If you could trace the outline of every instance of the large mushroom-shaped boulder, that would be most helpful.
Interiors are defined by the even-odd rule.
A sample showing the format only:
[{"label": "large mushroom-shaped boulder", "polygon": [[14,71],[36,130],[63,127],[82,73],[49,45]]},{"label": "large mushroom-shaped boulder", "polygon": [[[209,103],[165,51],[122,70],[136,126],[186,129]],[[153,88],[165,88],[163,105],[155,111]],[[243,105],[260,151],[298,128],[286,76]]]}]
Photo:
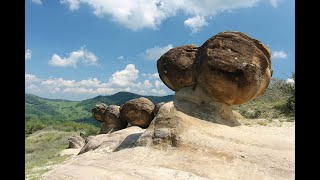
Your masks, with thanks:
[{"label": "large mushroom-shaped boulder", "polygon": [[101,104],[97,104],[92,110],[93,117],[97,120],[102,122],[101,127],[99,134],[101,134],[112,133],[112,132],[126,128],[128,123],[127,122],[122,120],[119,118],[120,114],[120,106],[114,105],[110,105],[108,106],[104,104],[100,103]]},{"label": "large mushroom-shaped boulder", "polygon": [[124,120],[132,125],[138,126],[142,128],[147,128],[151,122],[154,117],[153,115],[154,105],[149,99],[142,97],[130,100],[123,104],[120,109],[120,119]]},{"label": "large mushroom-shaped boulder", "polygon": [[207,40],[198,50],[198,56],[199,64],[197,67],[197,85],[201,86],[213,97],[220,101],[230,105],[237,105],[242,104],[262,94],[266,89],[271,78],[271,69],[270,50],[258,40],[254,39],[243,33],[239,32],[222,32]]},{"label": "large mushroom-shaped boulder", "polygon": [[242,104],[259,96],[266,90],[270,81],[272,75],[271,62],[271,56],[269,48],[259,41],[243,33],[234,31],[220,32],[206,41],[203,45],[198,48],[190,45],[173,48],[161,56],[157,63],[158,72],[160,77],[167,86],[175,91],[175,100],[174,105],[179,110],[196,117],[214,122],[231,126],[241,125],[235,119],[230,106]]},{"label": "large mushroom-shaped boulder", "polygon": [[177,91],[183,87],[192,86],[196,83],[196,69],[195,62],[196,60],[197,46],[193,45],[186,45],[184,46],[176,47],[163,54],[157,62],[157,66],[161,80],[172,90]]}]

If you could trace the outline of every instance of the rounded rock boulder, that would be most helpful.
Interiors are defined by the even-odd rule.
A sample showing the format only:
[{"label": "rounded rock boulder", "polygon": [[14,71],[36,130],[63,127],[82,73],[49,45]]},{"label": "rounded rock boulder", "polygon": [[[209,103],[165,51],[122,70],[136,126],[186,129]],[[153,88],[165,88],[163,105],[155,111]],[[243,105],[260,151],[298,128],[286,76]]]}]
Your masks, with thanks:
[{"label": "rounded rock boulder", "polygon": [[199,48],[197,56],[199,63],[197,66],[197,85],[200,85],[210,95],[219,101],[223,102],[230,105],[235,105],[242,104],[262,94],[268,86],[272,75],[271,62],[271,56],[269,48],[264,45],[259,41],[250,37],[244,33],[232,31],[230,32],[222,32],[209,39]]},{"label": "rounded rock boulder", "polygon": [[157,68],[161,79],[171,90],[177,91],[184,87],[191,86],[195,85],[196,81],[196,65],[195,67],[196,55],[198,50],[197,46],[193,45],[186,45],[171,49],[160,57],[160,58],[157,62]]},{"label": "rounded rock boulder", "polygon": [[138,98],[130,100],[123,104],[120,109],[120,119],[121,119],[132,125],[134,125],[138,126],[142,128],[147,128],[151,122],[154,117],[153,115],[153,111],[155,106],[149,99],[141,97],[142,98]]}]

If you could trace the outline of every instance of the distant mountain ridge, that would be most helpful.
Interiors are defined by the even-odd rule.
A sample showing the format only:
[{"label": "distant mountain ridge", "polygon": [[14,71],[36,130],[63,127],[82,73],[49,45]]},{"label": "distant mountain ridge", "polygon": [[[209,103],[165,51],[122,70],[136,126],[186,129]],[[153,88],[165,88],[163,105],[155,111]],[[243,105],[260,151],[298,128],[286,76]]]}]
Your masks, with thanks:
[{"label": "distant mountain ridge", "polygon": [[61,99],[50,99],[41,97],[31,94],[25,94],[25,120],[36,119],[49,119],[63,121],[68,120],[72,120],[81,122],[90,121],[92,120],[91,114],[91,110],[95,104],[100,103],[104,103],[108,105],[112,104],[119,105],[119,106],[123,104],[127,101],[132,99],[141,97],[145,97],[151,100],[155,104],[162,102],[167,102],[173,100],[173,95],[161,96],[147,96],[139,95],[134,93],[126,92],[119,92],[112,95],[101,96],[103,95],[81,101],[73,101]]}]

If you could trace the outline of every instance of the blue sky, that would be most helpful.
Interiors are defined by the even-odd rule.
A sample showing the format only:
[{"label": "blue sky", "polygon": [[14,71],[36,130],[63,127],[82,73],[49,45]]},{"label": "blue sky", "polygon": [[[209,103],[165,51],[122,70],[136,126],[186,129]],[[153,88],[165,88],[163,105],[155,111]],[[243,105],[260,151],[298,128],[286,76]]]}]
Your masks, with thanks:
[{"label": "blue sky", "polygon": [[240,31],[245,33],[269,46],[272,52],[272,67],[274,71],[273,77],[284,79],[288,79],[295,68],[295,5],[293,0],[179,0],[175,1],[169,0],[94,0],[26,0],[25,5],[26,10],[25,21],[25,91],[42,97],[75,100],[82,100],[94,97],[98,95],[109,95],[121,91],[127,91],[145,95],[165,95],[175,93],[164,85],[157,74],[156,61],[160,56],[171,48],[187,44],[195,44],[199,47],[210,37],[220,32],[230,30]]}]

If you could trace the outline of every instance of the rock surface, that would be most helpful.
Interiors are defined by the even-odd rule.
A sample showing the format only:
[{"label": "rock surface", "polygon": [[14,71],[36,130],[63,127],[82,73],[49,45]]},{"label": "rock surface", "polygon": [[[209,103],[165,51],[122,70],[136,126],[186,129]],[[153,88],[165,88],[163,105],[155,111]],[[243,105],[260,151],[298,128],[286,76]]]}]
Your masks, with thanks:
[{"label": "rock surface", "polygon": [[268,86],[271,76],[271,56],[269,48],[259,41],[250,37],[244,33],[238,32],[221,32],[209,39],[199,48],[197,57],[199,62],[197,68],[197,85],[201,86],[211,95],[216,99],[230,105],[236,105],[244,103],[262,94]]},{"label": "rock surface", "polygon": [[134,125],[138,126],[142,128],[147,128],[154,117],[153,115],[154,105],[149,99],[142,97],[130,100],[123,104],[120,109],[120,119],[124,120],[132,125]]},{"label": "rock surface", "polygon": [[176,47],[163,54],[157,62],[157,68],[161,79],[171,90],[177,91],[183,87],[193,86],[196,82],[196,54],[198,50],[196,45],[186,45],[184,46]]},{"label": "rock surface", "polygon": [[92,115],[97,121],[104,122],[105,112],[108,106],[107,105],[103,103],[98,103],[100,104],[95,105],[93,109],[91,110],[92,114]]},{"label": "rock surface", "polygon": [[75,136],[71,136],[73,137],[68,138],[68,142],[69,142],[68,148],[72,148],[77,149],[82,147],[85,143],[85,141],[81,136],[77,135]]},{"label": "rock surface", "polygon": [[177,47],[171,49],[160,57],[157,62],[157,68],[161,79],[167,87],[177,92],[183,88],[190,87],[194,89],[199,86],[213,99],[231,105],[237,105],[242,104],[259,96],[265,91],[269,84],[272,75],[271,60],[271,54],[269,48],[259,41],[243,33],[235,31],[222,32],[210,38],[199,48],[193,45],[189,45]]},{"label": "rock surface", "polygon": [[115,105],[111,105],[107,106],[106,104],[101,103],[96,105],[95,106],[92,110],[93,117],[97,120],[101,122],[102,122],[100,132],[99,130],[99,134],[103,134],[110,133],[126,128],[128,124],[127,122],[122,120],[119,118],[120,114],[120,106]]},{"label": "rock surface", "polygon": [[[188,115],[176,109],[173,101],[162,106],[156,117],[145,132],[141,128],[133,127],[125,129],[106,135],[99,135],[95,138],[109,137],[99,143],[99,147],[77,156],[54,168],[50,171],[42,176],[42,179],[119,179],[213,179],[242,179],[246,180],[267,179],[295,179],[295,165],[294,126],[286,128],[276,127],[252,126],[254,127],[242,126],[231,127],[205,121]],[[131,139],[129,147],[125,145],[119,150],[115,150],[121,143],[122,139]]]},{"label": "rock surface", "polygon": [[154,109],[153,112],[153,116],[156,117],[156,114],[157,116],[159,110],[165,103],[166,102],[161,102],[156,104]]}]

